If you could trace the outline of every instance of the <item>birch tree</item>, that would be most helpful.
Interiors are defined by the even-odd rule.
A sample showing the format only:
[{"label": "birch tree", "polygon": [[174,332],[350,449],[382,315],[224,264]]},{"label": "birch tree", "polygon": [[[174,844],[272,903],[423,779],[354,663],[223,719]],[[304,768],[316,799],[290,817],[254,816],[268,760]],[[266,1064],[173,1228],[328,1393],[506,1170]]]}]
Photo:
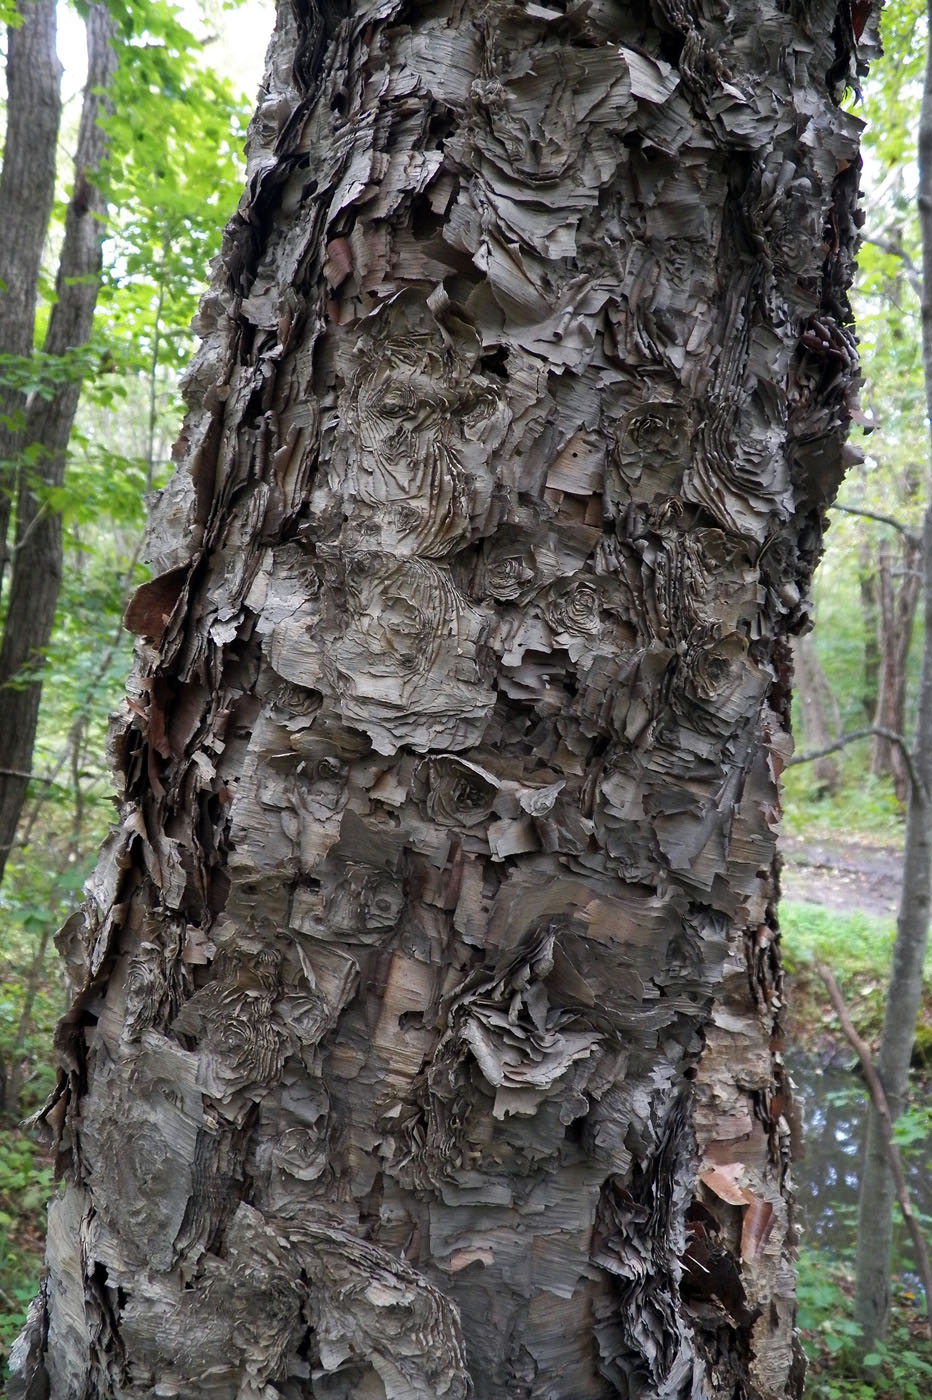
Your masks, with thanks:
[{"label": "birch tree", "polygon": [[779,772],[788,754],[788,637],[803,627],[826,506],[839,483],[857,367],[846,292],[856,236],[858,122],[838,105],[861,60],[863,9],[845,7],[655,4],[367,0],[349,4],[282,6],[248,149],[247,186],[204,301],[175,473],[150,518],[151,581],[134,594],[126,620],[139,639],[127,702],[111,736],[123,807],[79,914],[60,935],[76,994],[59,1032],[60,1086],[44,1112],[65,1182],[49,1213],[48,1277],[15,1352],[10,1396],[370,1400],[790,1397],[802,1386],[793,1332],[790,1094],[782,1063],[775,865]]}]

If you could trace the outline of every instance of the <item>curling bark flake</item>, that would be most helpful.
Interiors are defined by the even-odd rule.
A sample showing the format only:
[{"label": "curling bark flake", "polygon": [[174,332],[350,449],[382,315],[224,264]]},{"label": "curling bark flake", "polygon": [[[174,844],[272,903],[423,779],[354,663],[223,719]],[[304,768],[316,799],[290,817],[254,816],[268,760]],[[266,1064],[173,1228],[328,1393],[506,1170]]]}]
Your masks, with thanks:
[{"label": "curling bark flake", "polygon": [[779,772],[789,750],[787,637],[802,625],[827,502],[839,483],[856,363],[846,292],[855,237],[858,123],[836,104],[858,54],[848,6],[539,4],[370,2],[282,9],[249,146],[247,187],[205,301],[175,475],[153,511],[149,546],[155,577],[133,597],[127,622],[140,638],[129,698],[111,748],[123,785],[123,814],[62,945],[78,990],[60,1029],[61,1085],[43,1116],[58,1138],[67,1189],[51,1208],[48,1279],[15,1352],[13,1396],[325,1400],[578,1400],[796,1396],[787,1086],[781,1061],[774,861]]}]

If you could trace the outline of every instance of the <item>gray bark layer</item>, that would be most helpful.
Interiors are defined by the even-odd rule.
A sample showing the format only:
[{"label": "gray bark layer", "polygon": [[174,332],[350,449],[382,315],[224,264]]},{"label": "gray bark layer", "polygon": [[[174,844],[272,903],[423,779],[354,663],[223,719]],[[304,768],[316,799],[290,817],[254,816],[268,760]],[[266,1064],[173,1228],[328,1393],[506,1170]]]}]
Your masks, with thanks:
[{"label": "gray bark layer", "polygon": [[189,415],[149,533],[155,578],[135,594],[126,621],[142,640],[112,752],[123,786],[122,822],[105,845],[86,908],[60,939],[78,990],[58,1035],[62,1081],[44,1119],[58,1136],[67,1188],[50,1215],[49,1281],[17,1350],[12,1396],[322,1400],[592,1400],[796,1396],[786,1080],[779,1051],[781,989],[773,866],[788,705],[788,635],[803,622],[825,505],[838,484],[856,366],[847,300],[857,182],[857,122],[836,106],[855,40],[832,6],[712,14],[685,6],[378,3],[283,10],[249,143],[247,189],[199,317],[204,340],[188,378]]},{"label": "gray bark layer", "polygon": [[[13,844],[28,785],[42,689],[41,672],[61,586],[62,564],[61,517],[42,497],[42,490],[63,485],[67,449],[81,391],[81,379],[72,373],[47,397],[33,394],[26,408],[21,443],[39,451],[18,474],[14,564],[0,650],[0,880]],[[88,76],[75,156],[73,188],[66,212],[64,239],[56,279],[56,295],[43,345],[44,353],[55,357],[86,344],[90,336],[99,286],[106,203],[94,179],[106,151],[106,135],[101,120],[106,111],[106,93],[116,67],[115,25],[104,5],[91,4],[86,17]]]}]

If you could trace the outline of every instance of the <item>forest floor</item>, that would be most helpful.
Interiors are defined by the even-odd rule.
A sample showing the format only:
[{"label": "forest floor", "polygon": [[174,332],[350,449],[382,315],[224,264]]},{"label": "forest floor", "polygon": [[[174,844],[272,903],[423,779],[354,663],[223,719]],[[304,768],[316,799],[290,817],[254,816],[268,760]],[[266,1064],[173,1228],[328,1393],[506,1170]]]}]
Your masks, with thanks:
[{"label": "forest floor", "polygon": [[902,866],[902,851],[898,847],[874,844],[836,834],[830,839],[813,839],[809,837],[785,836],[779,841],[783,860],[781,890],[783,898],[817,906],[840,913],[860,913],[883,917],[896,917]]},{"label": "forest floor", "polygon": [[[862,835],[822,831],[783,836],[779,847],[782,855],[780,921],[787,982],[787,1028],[790,1044],[827,1062],[851,1055],[816,967],[826,962],[835,972],[857,1028],[875,1046],[883,1020],[886,985],[892,954],[902,869],[901,847]],[[926,966],[917,1033],[915,1066],[928,1074],[932,1069],[932,948]]]}]

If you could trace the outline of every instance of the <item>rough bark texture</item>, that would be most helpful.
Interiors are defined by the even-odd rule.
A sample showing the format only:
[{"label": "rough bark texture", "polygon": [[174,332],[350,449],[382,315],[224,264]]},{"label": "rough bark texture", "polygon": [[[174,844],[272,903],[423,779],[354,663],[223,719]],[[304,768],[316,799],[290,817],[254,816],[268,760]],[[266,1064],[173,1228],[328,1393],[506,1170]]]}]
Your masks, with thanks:
[{"label": "rough bark texture", "polygon": [[[80,380],[73,376],[60,384],[50,398],[33,395],[26,409],[21,444],[40,448],[39,455],[18,475],[15,558],[0,648],[0,880],[11,850],[28,785],[42,688],[41,669],[44,651],[50,636],[60,589],[62,566],[61,517],[42,500],[36,484],[54,488],[62,485],[68,444],[80,394]],[[90,5],[86,18],[88,75],[75,157],[74,184],[66,213],[65,232],[56,281],[56,297],[42,349],[54,357],[85,344],[90,336],[100,279],[105,203],[93,177],[103,158],[106,138],[100,120],[106,107],[106,91],[115,70],[116,55],[111,43],[116,27],[104,5]]]},{"label": "rough bark texture", "polygon": [[60,1031],[61,1087],[45,1118],[59,1135],[67,1187],[50,1211],[49,1283],[16,1350],[13,1396],[110,1397],[559,1400],[796,1396],[786,1082],[780,1056],[774,867],[778,775],[787,751],[787,634],[802,623],[826,505],[838,482],[856,360],[845,294],[855,233],[858,123],[836,106],[856,48],[847,7],[529,4],[370,2],[281,11],[265,96],[252,128],[246,192],[205,302],[176,474],[155,509],[149,541],[156,578],[134,596],[127,622],[143,640],[112,754],[123,781],[123,816],[62,944],[79,991]]},{"label": "rough bark texture", "polygon": [[[61,66],[56,53],[56,0],[29,0],[21,6],[22,23],[7,32],[6,65],[6,127],[0,188],[0,354],[26,356],[32,354],[38,277],[54,194],[57,144],[61,102],[60,93]],[[10,555],[8,535],[17,486],[17,460],[23,441],[25,398],[17,390],[0,389],[0,593],[4,586]]]}]

